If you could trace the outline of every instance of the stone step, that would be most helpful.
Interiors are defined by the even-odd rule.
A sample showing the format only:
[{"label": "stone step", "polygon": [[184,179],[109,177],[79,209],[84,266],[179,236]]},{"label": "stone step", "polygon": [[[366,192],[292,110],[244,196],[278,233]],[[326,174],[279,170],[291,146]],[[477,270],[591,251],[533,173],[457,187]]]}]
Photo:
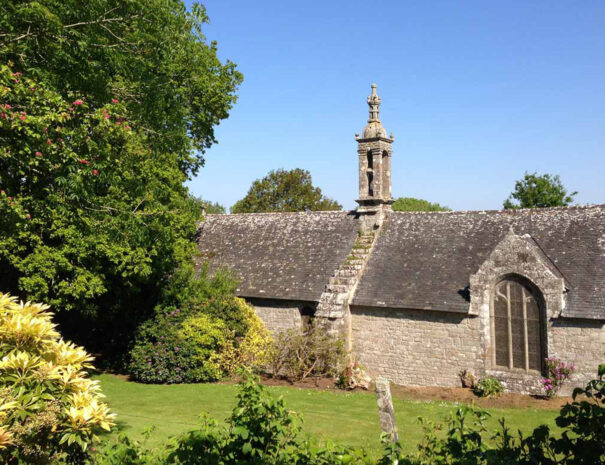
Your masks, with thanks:
[{"label": "stone step", "polygon": [[326,292],[321,295],[319,305],[340,305],[345,304],[348,298],[348,293],[330,293]]},{"label": "stone step", "polygon": [[343,267],[341,267],[336,273],[334,277],[339,278],[356,278],[358,274],[358,270],[354,269],[343,269]]},{"label": "stone step", "polygon": [[354,252],[350,254],[349,257],[353,257],[354,259],[363,260],[369,255],[366,253],[365,253]]},{"label": "stone step", "polygon": [[327,292],[336,293],[347,293],[349,289],[350,288],[346,285],[342,284],[330,284],[326,285],[325,289]]},{"label": "stone step", "polygon": [[362,265],[364,262],[365,261],[357,258],[347,258],[345,262],[345,265]]},{"label": "stone step", "polygon": [[345,264],[340,267],[341,270],[353,270],[357,271],[361,269],[362,267],[361,265],[355,264]]},{"label": "stone step", "polygon": [[346,286],[354,285],[357,280],[356,273],[353,276],[349,277],[344,277],[340,276],[330,277],[329,279],[329,284],[348,285]]}]

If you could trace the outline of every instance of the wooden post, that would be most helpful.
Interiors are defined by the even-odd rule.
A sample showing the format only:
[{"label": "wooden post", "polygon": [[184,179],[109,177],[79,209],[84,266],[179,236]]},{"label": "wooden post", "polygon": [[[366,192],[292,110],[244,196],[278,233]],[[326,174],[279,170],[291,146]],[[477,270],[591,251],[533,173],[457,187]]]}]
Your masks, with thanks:
[{"label": "wooden post", "polygon": [[379,413],[380,423],[382,431],[390,435],[393,441],[398,441],[398,437],[395,420],[395,416],[390,389],[390,385],[388,380],[384,378],[376,378],[376,393]]}]

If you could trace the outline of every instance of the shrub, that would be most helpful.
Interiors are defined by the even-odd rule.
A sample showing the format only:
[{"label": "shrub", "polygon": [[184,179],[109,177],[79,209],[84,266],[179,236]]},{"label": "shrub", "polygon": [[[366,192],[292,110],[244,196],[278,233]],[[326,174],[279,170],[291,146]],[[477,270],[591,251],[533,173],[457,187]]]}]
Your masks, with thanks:
[{"label": "shrub", "polygon": [[[267,363],[271,340],[266,329],[251,307],[243,299],[219,294],[218,298],[208,298],[205,302],[186,305],[182,308],[167,307],[158,309],[154,319],[143,324],[138,331],[135,343],[131,352],[130,372],[134,379],[142,382],[154,383],[208,382],[215,381],[234,372],[240,365],[256,369]],[[228,319],[222,319],[215,315],[221,314],[218,309],[224,309]]]},{"label": "shrub", "polygon": [[6,464],[21,461],[29,463],[45,463],[63,460],[72,463],[82,463],[96,438],[96,433],[102,430],[110,431],[114,416],[102,401],[98,383],[87,378],[86,369],[92,367],[90,363],[92,359],[83,349],[61,339],[52,322],[48,306],[34,303],[17,303],[16,299],[0,292],[0,403],[0,456]]},{"label": "shrub", "polygon": [[547,397],[551,398],[555,397],[564,382],[571,379],[574,368],[574,363],[568,364],[555,357],[549,357],[545,359],[547,372],[547,376],[541,380]]},{"label": "shrub", "polygon": [[492,398],[497,397],[501,395],[503,391],[503,387],[499,380],[495,378],[491,377],[485,377],[480,380],[474,390],[475,394],[481,397],[485,397]]},{"label": "shrub", "polygon": [[299,381],[311,376],[322,376],[337,377],[345,365],[347,356],[342,338],[336,338],[325,333],[317,324],[313,323],[304,334],[297,329],[293,329],[279,333],[276,338],[271,359],[270,369],[273,376],[280,376],[293,381]]}]

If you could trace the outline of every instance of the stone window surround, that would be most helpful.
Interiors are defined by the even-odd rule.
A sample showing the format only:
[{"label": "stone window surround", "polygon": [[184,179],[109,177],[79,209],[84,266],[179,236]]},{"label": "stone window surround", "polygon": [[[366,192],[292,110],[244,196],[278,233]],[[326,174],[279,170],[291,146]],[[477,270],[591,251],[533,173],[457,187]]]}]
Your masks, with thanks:
[{"label": "stone window surround", "polygon": [[491,371],[495,374],[506,373],[512,375],[517,374],[521,377],[527,377],[536,378],[540,374],[535,370],[513,369],[513,370],[495,365],[493,337],[493,301],[496,285],[502,280],[512,276],[520,278],[527,281],[540,292],[543,300],[543,322],[542,329],[544,357],[548,356],[552,342],[548,336],[548,330],[549,322],[560,317],[565,304],[565,283],[563,278],[552,266],[541,250],[529,235],[518,236],[511,230],[495,248],[476,273],[470,276],[471,299],[470,303],[469,314],[478,316],[480,320],[481,341],[485,369],[489,375]]}]

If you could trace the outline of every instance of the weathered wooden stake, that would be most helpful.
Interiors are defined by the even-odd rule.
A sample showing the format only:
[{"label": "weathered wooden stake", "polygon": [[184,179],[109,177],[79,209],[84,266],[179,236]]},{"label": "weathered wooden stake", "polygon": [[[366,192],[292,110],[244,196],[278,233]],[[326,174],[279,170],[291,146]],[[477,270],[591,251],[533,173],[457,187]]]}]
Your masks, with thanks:
[{"label": "weathered wooden stake", "polygon": [[380,423],[382,431],[390,435],[393,441],[398,441],[398,437],[395,420],[395,416],[390,389],[390,384],[388,380],[384,378],[376,378],[376,393],[379,413]]}]

